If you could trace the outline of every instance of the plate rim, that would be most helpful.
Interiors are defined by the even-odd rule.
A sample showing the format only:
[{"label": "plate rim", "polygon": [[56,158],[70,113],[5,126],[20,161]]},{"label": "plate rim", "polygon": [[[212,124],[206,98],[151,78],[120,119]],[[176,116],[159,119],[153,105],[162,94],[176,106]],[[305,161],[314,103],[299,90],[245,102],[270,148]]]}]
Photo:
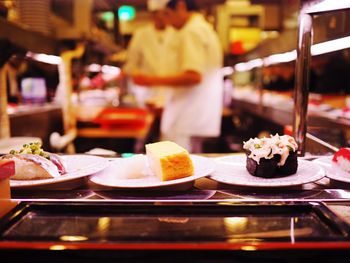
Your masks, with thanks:
[{"label": "plate rim", "polygon": [[[323,156],[312,161],[323,167],[325,171],[325,176],[330,179],[340,182],[346,183],[350,183],[350,173],[347,172],[338,167],[334,165],[337,165],[332,163],[332,157],[334,156]],[[330,173],[331,175],[328,174],[327,169],[328,171],[327,167],[323,166],[321,161],[323,160],[327,160],[331,166],[334,166],[336,167],[337,171],[338,171],[344,174],[349,174],[349,178],[345,177],[339,176],[341,177],[335,176],[333,175],[335,174]]]},{"label": "plate rim", "polygon": [[72,174],[70,175],[69,172],[66,174],[58,177],[46,179],[26,180],[10,180],[10,188],[26,188],[42,186],[62,183],[84,177],[89,176],[100,171],[104,169],[109,165],[110,161],[106,158],[98,156],[93,155],[77,154],[71,155],[61,155],[65,159],[73,156],[75,157],[90,158],[99,159],[99,162],[93,165],[87,166],[93,169],[93,173],[85,171],[87,167],[81,169],[81,168],[76,169],[70,172]]},{"label": "plate rim", "polygon": [[[315,175],[311,176],[312,179],[307,180],[307,181],[303,180],[294,182],[281,182],[278,184],[264,184],[263,182],[259,183],[249,182],[248,183],[230,182],[219,180],[215,178],[217,175],[214,174],[209,176],[209,178],[219,183],[222,183],[227,185],[238,186],[251,187],[268,188],[287,187],[291,187],[305,184],[314,182],[319,180],[325,177],[325,172],[324,168],[319,165],[307,160],[298,159],[299,164],[300,166],[300,163],[306,164],[308,163],[317,166],[319,169]],[[215,158],[218,166],[219,164],[220,159],[227,157],[231,157],[242,158],[247,156],[244,154],[236,154],[234,155],[228,155]],[[269,178],[260,178],[263,180],[267,180]],[[270,178],[273,179],[279,179],[277,178]],[[248,174],[251,176],[253,175]],[[259,177],[255,177],[258,178],[259,180]]]},{"label": "plate rim", "polygon": [[[206,174],[194,175],[178,179],[166,181],[160,181],[159,183],[150,185],[127,186],[127,185],[120,186],[107,184],[101,184],[92,180],[97,177],[100,175],[96,174],[94,175],[89,178],[89,181],[99,186],[108,187],[116,189],[143,189],[158,188],[175,185],[189,183],[201,178],[209,176],[209,175],[215,171],[215,167],[216,165],[213,159],[209,157],[202,156],[194,154],[190,154],[191,159],[194,158],[199,160],[200,159],[205,160],[211,162],[211,167],[208,168],[208,172],[204,173]],[[125,179],[123,180],[127,180],[129,179]]]}]

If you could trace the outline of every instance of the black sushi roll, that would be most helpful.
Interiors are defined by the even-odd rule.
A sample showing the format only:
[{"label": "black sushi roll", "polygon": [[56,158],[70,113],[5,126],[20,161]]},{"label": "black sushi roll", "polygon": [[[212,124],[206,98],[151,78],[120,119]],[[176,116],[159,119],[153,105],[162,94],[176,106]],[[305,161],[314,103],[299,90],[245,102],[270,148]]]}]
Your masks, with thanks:
[{"label": "black sushi roll", "polygon": [[297,172],[298,164],[297,155],[297,151],[293,152],[294,151],[290,151],[288,157],[285,162],[283,166],[279,166],[277,169],[277,173],[278,173],[281,175],[291,175],[296,173]]},{"label": "black sushi roll", "polygon": [[270,178],[276,177],[277,169],[278,169],[278,165],[277,165],[280,160],[281,156],[279,155],[274,155],[274,157],[270,159],[261,158],[258,164],[255,160],[251,158],[247,155],[246,166],[247,169],[250,174],[257,177]]}]

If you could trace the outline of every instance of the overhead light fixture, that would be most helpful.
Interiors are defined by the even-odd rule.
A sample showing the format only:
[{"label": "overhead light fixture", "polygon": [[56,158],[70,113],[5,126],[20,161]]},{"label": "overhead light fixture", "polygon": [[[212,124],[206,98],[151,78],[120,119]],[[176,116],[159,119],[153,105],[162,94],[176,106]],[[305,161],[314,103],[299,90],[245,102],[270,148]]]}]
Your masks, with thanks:
[{"label": "overhead light fixture", "polygon": [[120,6],[118,10],[118,16],[120,20],[125,21],[129,21],[134,19],[136,14],[136,11],[134,7],[133,6],[123,5],[125,6]]},{"label": "overhead light fixture", "polygon": [[272,55],[267,57],[263,59],[264,65],[264,66],[268,66],[273,64],[290,62],[295,60],[297,56],[297,54],[296,50],[293,50],[293,51],[277,54]]},{"label": "overhead light fixture", "polygon": [[[234,66],[234,70],[239,72],[248,71],[254,68],[265,66],[268,66],[281,63],[285,63],[295,61],[297,57],[297,52],[295,48],[294,50],[284,53],[274,54],[264,58],[259,58],[251,60],[247,62],[238,63]],[[311,56],[315,56],[332,52],[337,51],[348,48],[350,48],[350,36],[345,37],[316,44],[311,46]]]},{"label": "overhead light fixture", "polygon": [[101,18],[102,20],[107,22],[109,21],[113,21],[114,19],[114,13],[111,11],[105,11],[107,12],[103,12],[101,15]]},{"label": "overhead light fixture", "polygon": [[263,66],[263,60],[260,58],[256,59],[254,59],[247,62],[241,63],[239,63],[234,66],[234,70],[239,72],[248,71],[254,68],[260,67]]},{"label": "overhead light fixture", "polygon": [[342,38],[341,38],[324,42],[312,45],[311,50],[311,55],[316,56],[314,55],[319,55],[336,51],[348,48],[350,48],[350,36]]},{"label": "overhead light fixture", "polygon": [[319,1],[319,3],[310,5],[311,6],[306,5],[306,7],[302,9],[302,12],[305,13],[317,13],[329,11],[340,10],[347,8],[350,8],[350,4],[349,0],[339,0],[333,1],[335,0],[322,0],[324,1]]},{"label": "overhead light fixture", "polygon": [[57,65],[61,63],[62,61],[61,57],[53,55],[41,54],[34,53],[30,52],[27,52],[26,55],[26,57],[28,57],[40,62]]}]

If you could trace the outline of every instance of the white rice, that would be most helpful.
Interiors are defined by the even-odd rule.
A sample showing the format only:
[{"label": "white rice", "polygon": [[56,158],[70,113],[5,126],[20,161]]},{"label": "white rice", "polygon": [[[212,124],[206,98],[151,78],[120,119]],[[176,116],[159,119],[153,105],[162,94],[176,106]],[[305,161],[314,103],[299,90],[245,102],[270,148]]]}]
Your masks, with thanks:
[{"label": "white rice", "polygon": [[137,154],[131,157],[123,158],[119,160],[120,164],[119,171],[118,170],[119,177],[126,179],[136,179],[145,177],[145,176],[147,172],[147,161],[146,156],[145,156],[141,154]]}]

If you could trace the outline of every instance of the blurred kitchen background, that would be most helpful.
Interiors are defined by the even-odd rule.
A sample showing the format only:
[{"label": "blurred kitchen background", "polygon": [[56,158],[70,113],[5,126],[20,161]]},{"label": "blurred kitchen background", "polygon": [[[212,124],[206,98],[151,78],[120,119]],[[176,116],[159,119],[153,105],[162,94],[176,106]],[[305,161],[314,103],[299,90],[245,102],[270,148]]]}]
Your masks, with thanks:
[{"label": "blurred kitchen background", "polygon": [[[0,66],[1,70],[0,95],[0,149],[2,153],[28,139],[41,140],[45,149],[57,152],[87,152],[111,155],[143,152],[145,143],[159,140],[159,123],[162,105],[155,99],[140,103],[130,87],[130,83],[123,78],[121,70],[127,59],[127,48],[134,31],[151,21],[151,15],[147,8],[147,0],[1,0],[0,5]],[[293,97],[298,26],[298,18],[301,3],[295,0],[202,0],[197,1],[207,21],[211,23],[219,36],[224,53],[224,107],[222,118],[221,137],[207,139],[204,143],[203,152],[210,153],[242,152],[242,142],[248,138],[272,133],[291,134],[293,121]],[[308,112],[308,133],[336,147],[350,145],[350,11],[335,11],[314,17],[312,56],[310,68],[310,90]],[[316,144],[311,140],[307,145],[307,151],[314,154],[328,152],[329,148]]]}]

